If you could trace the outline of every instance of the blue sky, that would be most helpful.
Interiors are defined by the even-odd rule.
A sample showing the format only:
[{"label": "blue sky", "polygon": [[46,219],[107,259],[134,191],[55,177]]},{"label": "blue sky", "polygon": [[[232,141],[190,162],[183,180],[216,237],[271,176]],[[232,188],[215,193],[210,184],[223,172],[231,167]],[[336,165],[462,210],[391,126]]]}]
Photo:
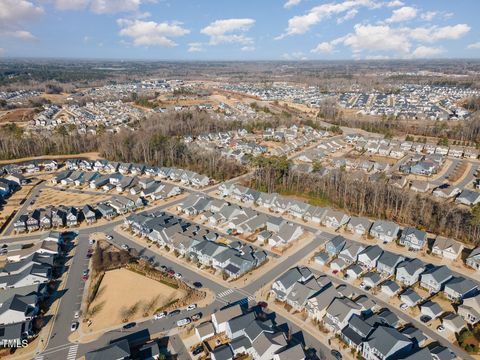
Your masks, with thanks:
[{"label": "blue sky", "polygon": [[337,0],[161,0],[0,0],[0,57],[45,57],[186,60],[305,60],[412,58],[480,58],[480,24],[476,21],[480,8],[480,0]]}]

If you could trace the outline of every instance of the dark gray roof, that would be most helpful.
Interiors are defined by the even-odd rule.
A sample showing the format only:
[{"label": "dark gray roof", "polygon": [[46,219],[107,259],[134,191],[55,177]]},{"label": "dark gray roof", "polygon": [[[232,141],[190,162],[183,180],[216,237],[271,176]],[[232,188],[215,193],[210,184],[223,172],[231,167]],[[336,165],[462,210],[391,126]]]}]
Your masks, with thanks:
[{"label": "dark gray roof", "polygon": [[233,358],[233,353],[231,349],[228,345],[223,345],[219,347],[212,351],[212,356],[216,357],[215,358],[215,360],[229,360]]},{"label": "dark gray roof", "polygon": [[369,347],[375,349],[384,356],[388,355],[393,348],[400,342],[406,345],[410,344],[411,340],[407,337],[396,330],[396,329],[384,326],[380,326],[369,336],[368,341]]},{"label": "dark gray roof", "polygon": [[94,351],[89,352],[85,354],[85,360],[92,360],[121,359],[129,357],[131,356],[129,344],[127,340],[123,338],[123,340],[118,341],[101,348]]},{"label": "dark gray roof", "polygon": [[252,347],[250,340],[245,336],[242,335],[242,336],[236,338],[231,341],[230,344],[231,349],[234,351],[243,347],[246,349],[248,349]]},{"label": "dark gray roof", "polygon": [[234,318],[228,321],[228,324],[233,334],[234,333],[242,329],[246,329],[251,322],[255,320],[255,313],[253,312],[249,312],[251,313],[244,314]]}]

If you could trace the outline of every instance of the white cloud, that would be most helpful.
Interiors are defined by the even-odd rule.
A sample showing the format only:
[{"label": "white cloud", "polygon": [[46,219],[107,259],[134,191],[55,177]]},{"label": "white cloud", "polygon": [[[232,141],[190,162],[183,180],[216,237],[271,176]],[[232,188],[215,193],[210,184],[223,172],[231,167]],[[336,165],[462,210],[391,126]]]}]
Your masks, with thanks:
[{"label": "white cloud", "polygon": [[392,12],[392,16],[385,21],[389,23],[402,22],[408,21],[414,19],[417,15],[417,9],[413,7],[405,6],[395,10]]},{"label": "white cloud", "polygon": [[422,14],[421,15],[421,19],[426,21],[430,21],[434,19],[433,18],[437,16],[439,14],[435,11],[428,11]]},{"label": "white cloud", "polygon": [[200,52],[204,51],[203,44],[199,42],[188,43],[189,49],[188,47],[188,52]]},{"label": "white cloud", "polygon": [[117,22],[121,29],[119,34],[124,37],[128,37],[132,39],[135,46],[154,46],[156,45],[168,47],[178,46],[171,38],[176,37],[180,37],[190,33],[190,30],[183,28],[181,22],[165,22],[159,23],[152,21],[148,21],[124,19],[119,19]]},{"label": "white cloud", "polygon": [[339,17],[337,20],[337,24],[340,24],[344,22],[352,19],[357,15],[358,11],[357,9],[351,9],[353,10],[349,10],[343,17]]},{"label": "white cloud", "polygon": [[4,56],[5,52],[6,51],[2,48],[0,48],[0,57]]},{"label": "white cloud", "polygon": [[216,45],[224,43],[239,43],[245,45],[249,45],[253,44],[253,39],[249,37],[245,36],[245,34],[255,23],[255,19],[244,18],[232,19],[216,20],[201,30],[201,33],[210,36],[209,45]]},{"label": "white cloud", "polygon": [[0,36],[9,37],[13,37],[24,40],[32,40],[36,38],[29,32],[23,29],[24,25],[36,19],[45,13],[42,7],[36,6],[33,2],[25,0],[0,0]]},{"label": "white cloud", "polygon": [[[444,51],[441,47],[427,47],[423,43],[432,43],[444,40],[453,40],[458,39],[470,31],[470,27],[465,24],[460,24],[441,27],[437,26],[425,27],[394,27],[384,24],[377,25],[363,24],[358,24],[354,26],[354,31],[342,37],[333,40],[328,44],[335,45],[342,44],[351,48],[354,56],[358,58],[361,56],[368,57],[379,55],[395,54],[395,55],[403,58],[414,57],[431,57],[439,54]],[[327,44],[322,46],[328,48]]]},{"label": "white cloud", "polygon": [[466,24],[456,24],[458,25],[440,27],[436,26],[426,27],[408,28],[402,29],[407,32],[411,38],[419,41],[431,43],[436,41],[443,40],[455,40],[461,38],[469,32],[471,28]]},{"label": "white cloud", "polygon": [[68,10],[78,10],[86,8],[90,0],[55,0],[55,7],[59,10],[65,11]]},{"label": "white cloud", "polygon": [[402,6],[405,4],[402,1],[398,0],[392,0],[394,1],[387,2],[386,6],[389,7],[397,7]]},{"label": "white cloud", "polygon": [[475,42],[477,43],[472,43],[467,46],[467,49],[480,49],[480,42]]},{"label": "white cloud", "polygon": [[310,51],[313,53],[331,53],[334,49],[334,45],[331,43],[327,42],[323,42],[319,44],[316,47]]},{"label": "white cloud", "polygon": [[386,60],[390,59],[390,57],[386,55],[370,55],[365,57],[366,60]]},{"label": "white cloud", "polygon": [[122,12],[133,12],[138,10],[142,0],[91,0],[90,7],[91,11],[97,14],[115,13]]},{"label": "white cloud", "polygon": [[240,50],[243,52],[251,52],[255,51],[255,47],[253,46],[243,46]]},{"label": "white cloud", "polygon": [[334,2],[326,3],[312,8],[303,15],[293,16],[288,22],[288,26],[285,32],[276,38],[278,40],[287,36],[303,34],[310,30],[311,27],[333,16],[340,16],[345,13],[348,14],[342,17],[348,19],[354,16],[357,14],[353,10],[358,11],[359,8],[365,7],[371,9],[377,9],[387,6],[394,7],[404,3],[397,1],[383,2],[379,2],[375,0],[344,0],[341,2],[336,3]]},{"label": "white cloud", "polygon": [[302,0],[289,0],[284,4],[284,8],[288,8],[287,9],[298,5],[301,1]]},{"label": "white cloud", "polygon": [[411,56],[415,58],[429,58],[434,57],[444,52],[443,48],[435,47],[419,46],[412,52]]},{"label": "white cloud", "polygon": [[308,59],[303,52],[294,52],[290,53],[286,53],[282,54],[282,58],[286,60],[308,60]]}]

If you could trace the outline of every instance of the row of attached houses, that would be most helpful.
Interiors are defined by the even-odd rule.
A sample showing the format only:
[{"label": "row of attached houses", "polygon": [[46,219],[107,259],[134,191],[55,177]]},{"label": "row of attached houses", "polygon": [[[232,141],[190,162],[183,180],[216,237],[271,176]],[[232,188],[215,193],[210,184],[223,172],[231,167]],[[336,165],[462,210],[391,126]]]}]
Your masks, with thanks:
[{"label": "row of attached houses", "polygon": [[144,206],[144,202],[142,198],[129,198],[121,196],[117,196],[108,201],[92,205],[85,205],[81,208],[59,205],[61,206],[43,209],[36,209],[27,214],[20,215],[13,225],[14,231],[18,233],[29,232],[54,228],[71,227],[77,226],[82,222],[89,224],[95,223],[100,218],[110,220],[117,216],[132,212]]},{"label": "row of attached houses", "polygon": [[160,167],[150,166],[142,164],[128,163],[111,162],[107,160],[99,160],[95,161],[91,160],[82,160],[74,159],[65,161],[66,168],[68,171],[99,172],[113,174],[118,174],[124,176],[130,175],[130,177],[135,177],[144,175],[148,177],[157,177],[161,179],[167,179],[180,182],[185,185],[189,185],[193,187],[200,188],[209,185],[211,181],[207,176],[199,174],[195,172],[186,170],[169,167]]},{"label": "row of attached houses", "polygon": [[226,274],[230,278],[236,278],[261,265],[268,259],[266,252],[240,242],[233,242],[228,245],[217,242],[218,234],[205,228],[201,228],[197,225],[191,224],[180,218],[160,212],[147,214],[132,214],[125,219],[125,225],[139,236],[146,237],[150,240],[173,251],[177,252],[178,256],[189,258],[204,266],[211,267]]},{"label": "row of attached houses", "polygon": [[408,359],[410,355],[412,359],[421,354],[423,359],[434,359],[436,354],[440,351],[451,353],[450,349],[444,347],[435,349],[420,348],[425,344],[427,337],[418,329],[411,325],[401,326],[399,319],[395,314],[386,308],[380,309],[374,301],[363,295],[359,295],[347,285],[334,286],[328,278],[324,275],[316,277],[307,267],[296,267],[288,270],[273,282],[271,288],[271,293],[277,301],[285,302],[298,311],[303,312],[310,318],[323,324],[325,328],[337,335],[344,342],[364,358],[369,360],[390,359]]},{"label": "row of attached houses", "polygon": [[22,244],[8,244],[4,249],[8,260],[0,270],[0,342],[7,342],[19,344],[24,340],[30,339],[34,334],[33,321],[40,313],[40,303],[49,296],[49,288],[48,283],[53,279],[54,273],[55,261],[61,250],[60,246],[63,242],[61,234],[54,232],[43,235],[39,242],[26,246]]}]

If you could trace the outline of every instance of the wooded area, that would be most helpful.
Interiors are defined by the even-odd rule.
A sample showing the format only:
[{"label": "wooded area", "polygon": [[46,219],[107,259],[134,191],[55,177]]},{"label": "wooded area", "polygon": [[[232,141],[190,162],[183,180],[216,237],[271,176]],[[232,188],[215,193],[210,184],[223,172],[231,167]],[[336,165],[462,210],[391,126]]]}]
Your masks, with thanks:
[{"label": "wooded area", "polygon": [[335,207],[343,209],[351,215],[366,216],[376,219],[388,219],[404,225],[408,225],[477,245],[480,244],[480,216],[476,216],[477,211],[470,212],[449,203],[434,200],[433,198],[390,186],[385,180],[368,181],[343,170],[334,170],[323,176],[315,173],[309,174],[297,172],[289,170],[289,162],[284,158],[273,158],[256,160],[256,170],[248,185],[253,188],[263,191],[293,194],[306,197],[313,200],[320,199]]}]

